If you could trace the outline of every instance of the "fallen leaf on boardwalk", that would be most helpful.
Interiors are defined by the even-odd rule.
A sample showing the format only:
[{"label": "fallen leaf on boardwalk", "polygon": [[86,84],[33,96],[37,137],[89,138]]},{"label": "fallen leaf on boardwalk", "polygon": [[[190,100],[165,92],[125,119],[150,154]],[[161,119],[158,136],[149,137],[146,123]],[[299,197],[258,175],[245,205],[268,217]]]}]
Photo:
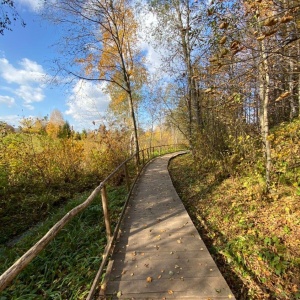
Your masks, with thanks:
[{"label": "fallen leaf on boardwalk", "polygon": [[152,277],[147,277],[146,281],[149,283],[152,282],[153,278],[152,280]]},{"label": "fallen leaf on boardwalk", "polygon": [[175,265],[175,269],[180,268],[178,265]]},{"label": "fallen leaf on boardwalk", "polygon": [[122,292],[120,290],[117,294],[117,296],[119,299],[122,295]]},{"label": "fallen leaf on boardwalk", "polygon": [[232,299],[230,298],[232,298],[234,297],[230,294],[229,293],[228,298]]},{"label": "fallen leaf on boardwalk", "polygon": [[163,276],[160,275],[159,274],[157,278],[159,279]]},{"label": "fallen leaf on boardwalk", "polygon": [[149,266],[149,264],[144,264],[144,266],[148,268]]},{"label": "fallen leaf on boardwalk", "polygon": [[131,254],[134,256],[136,256],[136,251],[135,251]]},{"label": "fallen leaf on boardwalk", "polygon": [[181,280],[184,281],[184,277],[180,277]]},{"label": "fallen leaf on boardwalk", "polygon": [[172,290],[168,290],[168,294],[171,295],[173,294],[173,291]]},{"label": "fallen leaf on boardwalk", "polygon": [[177,244],[178,242],[179,244],[183,242],[181,240],[177,240]]},{"label": "fallen leaf on boardwalk", "polygon": [[131,276],[134,276],[134,273],[131,273]]},{"label": "fallen leaf on boardwalk", "polygon": [[127,270],[123,270],[121,274],[122,275],[126,274]]}]

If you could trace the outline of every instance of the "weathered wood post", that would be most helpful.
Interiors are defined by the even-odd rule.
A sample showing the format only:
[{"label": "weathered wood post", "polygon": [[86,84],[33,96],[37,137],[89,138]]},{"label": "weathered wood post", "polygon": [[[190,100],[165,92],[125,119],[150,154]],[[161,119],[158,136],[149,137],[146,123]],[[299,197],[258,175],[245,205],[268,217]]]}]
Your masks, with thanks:
[{"label": "weathered wood post", "polygon": [[127,191],[131,190],[130,189],[130,182],[128,170],[127,163],[125,163],[124,166],[125,179],[126,181]]},{"label": "weathered wood post", "polygon": [[143,167],[145,165],[145,161],[144,148],[142,151],[142,155]]},{"label": "weathered wood post", "polygon": [[109,215],[108,208],[108,199],[107,194],[106,185],[103,185],[101,192],[102,204],[104,217],[106,229],[107,237],[108,241],[112,236],[112,233],[111,228]]}]

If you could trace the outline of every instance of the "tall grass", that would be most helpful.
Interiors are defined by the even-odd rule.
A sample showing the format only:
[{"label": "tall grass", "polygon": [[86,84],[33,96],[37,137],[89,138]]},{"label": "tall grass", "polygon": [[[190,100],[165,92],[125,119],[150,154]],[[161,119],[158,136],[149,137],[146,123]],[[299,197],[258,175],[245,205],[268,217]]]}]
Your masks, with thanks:
[{"label": "tall grass", "polygon": [[[84,299],[88,293],[96,273],[101,263],[103,250],[106,244],[106,236],[101,203],[100,198],[97,198],[89,207],[69,223],[37,258],[25,269],[20,274],[9,287],[0,294],[0,300],[17,299]],[[73,199],[64,207],[59,209],[41,224],[29,231],[27,235],[13,246],[0,246],[0,273],[4,272],[13,262],[25,252],[48,231],[51,226],[55,224],[58,220],[70,210],[85,200],[88,194],[86,193]],[[113,227],[116,222],[123,206],[126,196],[126,190],[123,186],[114,189],[108,188],[109,202],[109,209],[111,213]]]}]

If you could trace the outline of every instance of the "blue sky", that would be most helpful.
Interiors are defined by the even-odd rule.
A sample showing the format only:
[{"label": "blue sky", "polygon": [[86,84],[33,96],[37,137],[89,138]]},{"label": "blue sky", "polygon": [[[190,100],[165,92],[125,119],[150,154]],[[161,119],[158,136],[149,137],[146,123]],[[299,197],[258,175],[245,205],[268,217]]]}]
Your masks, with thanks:
[{"label": "blue sky", "polygon": [[[93,129],[103,122],[110,98],[102,90],[104,86],[90,82],[74,82],[73,86],[69,85],[63,85],[59,86],[50,84],[53,66],[52,61],[57,55],[54,45],[59,39],[59,28],[44,20],[40,15],[40,4],[44,0],[15,0],[16,8],[26,25],[22,27],[21,22],[17,21],[11,25],[13,31],[5,31],[4,36],[0,36],[0,120],[17,127],[21,118],[36,117],[41,118],[50,114],[55,109],[60,110],[65,118],[76,130]],[[149,71],[153,73],[160,63],[160,57],[146,41],[143,36],[139,42],[147,58]],[[149,15],[141,18],[145,28],[150,25],[154,16]]]},{"label": "blue sky", "polygon": [[71,86],[59,86],[51,84],[51,62],[56,56],[55,50],[52,45],[58,40],[59,36],[58,28],[41,18],[38,12],[38,8],[39,0],[16,0],[17,11],[25,22],[26,26],[22,28],[20,20],[12,24],[12,31],[5,31],[4,36],[0,36],[0,121],[5,121],[12,125],[18,127],[20,118],[37,117],[41,118],[47,115],[49,116],[54,109],[60,110],[65,118],[77,130],[94,128],[93,121],[99,124],[107,108],[109,101],[109,97],[102,92],[101,86],[90,83],[78,82]]}]

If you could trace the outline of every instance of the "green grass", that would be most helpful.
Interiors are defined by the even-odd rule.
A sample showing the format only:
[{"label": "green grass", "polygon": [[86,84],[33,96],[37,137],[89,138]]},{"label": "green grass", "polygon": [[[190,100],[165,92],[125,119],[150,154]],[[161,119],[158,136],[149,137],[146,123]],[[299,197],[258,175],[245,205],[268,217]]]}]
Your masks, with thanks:
[{"label": "green grass", "polygon": [[[97,271],[101,263],[103,250],[106,244],[106,238],[101,201],[99,196],[87,209],[74,218],[42,252],[20,274],[9,287],[0,294],[0,300],[17,299],[84,299],[87,295]],[[59,209],[42,223],[29,231],[25,237],[12,247],[9,247],[4,245],[0,246],[0,273],[4,272],[14,261],[24,253],[36,242],[62,217],[71,209],[84,201],[88,197],[88,192],[71,200],[63,207]],[[109,208],[113,225],[115,225],[126,199],[126,191],[124,186],[108,190],[109,200]]]},{"label": "green grass", "polygon": [[[170,165],[173,182],[188,211],[237,299],[253,299],[257,300],[270,299],[300,299],[300,285],[296,278],[300,277],[300,250],[299,237],[300,213],[299,202],[300,198],[294,185],[280,183],[276,185],[276,190],[267,195],[263,192],[263,185],[260,179],[259,172],[254,165],[250,168],[242,163],[239,168],[244,171],[220,180],[218,173],[223,170],[213,169],[208,173],[201,170],[201,164],[199,168],[191,155],[186,155],[175,158]],[[279,155],[284,147],[280,144],[273,150]],[[300,169],[295,169],[293,175],[281,174],[293,179]],[[280,161],[274,159],[274,166],[279,165]],[[291,143],[288,149],[293,149]]]}]

